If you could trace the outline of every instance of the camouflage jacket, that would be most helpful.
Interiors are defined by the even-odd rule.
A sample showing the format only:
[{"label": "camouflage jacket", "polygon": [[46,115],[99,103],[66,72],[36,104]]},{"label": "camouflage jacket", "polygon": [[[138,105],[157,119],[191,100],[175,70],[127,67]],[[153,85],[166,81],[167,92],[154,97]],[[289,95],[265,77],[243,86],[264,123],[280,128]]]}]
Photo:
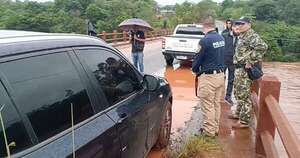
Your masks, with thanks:
[{"label": "camouflage jacket", "polygon": [[233,63],[236,64],[245,64],[249,63],[250,64],[254,64],[260,61],[262,61],[264,55],[268,47],[267,45],[259,36],[254,30],[251,29],[239,35],[237,44],[235,50],[235,54],[233,58]]}]

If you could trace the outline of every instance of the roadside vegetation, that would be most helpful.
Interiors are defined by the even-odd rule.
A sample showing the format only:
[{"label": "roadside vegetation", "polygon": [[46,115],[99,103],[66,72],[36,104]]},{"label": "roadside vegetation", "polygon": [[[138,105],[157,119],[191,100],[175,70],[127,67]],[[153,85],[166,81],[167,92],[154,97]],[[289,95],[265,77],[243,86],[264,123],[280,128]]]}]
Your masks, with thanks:
[{"label": "roadside vegetation", "polygon": [[166,155],[170,155],[167,157],[176,158],[223,158],[224,156],[224,152],[220,145],[215,138],[203,136],[192,136],[179,148],[176,150],[168,151],[170,152]]},{"label": "roadside vegetation", "polygon": [[153,27],[160,27],[160,20],[156,18],[157,12],[157,3],[153,0],[49,0],[50,2],[39,3],[34,1],[22,0],[0,0],[0,29],[11,29],[35,31],[50,32],[78,33],[85,34],[86,32],[86,20],[91,21],[95,26],[98,32],[106,31],[107,32],[111,32],[116,29],[119,23],[126,19],[134,17],[142,18],[150,22]]},{"label": "roadside vegetation", "polygon": [[219,4],[210,0],[203,0],[198,3],[191,3],[187,2],[170,6],[159,6],[155,0],[54,0],[50,2],[39,3],[34,1],[6,0],[0,0],[0,29],[10,29],[49,32],[79,33],[86,34],[86,21],[89,20],[94,24],[98,32],[106,31],[111,32],[116,29],[119,23],[128,18],[136,17],[144,19],[150,23],[154,28],[161,28],[165,26],[169,28],[174,28],[177,24],[184,23],[197,23],[202,18],[207,15],[211,15],[218,19],[223,20],[228,18],[235,19],[245,15],[254,18],[254,28],[270,46],[266,58],[267,61],[300,61],[300,0],[225,0]]}]

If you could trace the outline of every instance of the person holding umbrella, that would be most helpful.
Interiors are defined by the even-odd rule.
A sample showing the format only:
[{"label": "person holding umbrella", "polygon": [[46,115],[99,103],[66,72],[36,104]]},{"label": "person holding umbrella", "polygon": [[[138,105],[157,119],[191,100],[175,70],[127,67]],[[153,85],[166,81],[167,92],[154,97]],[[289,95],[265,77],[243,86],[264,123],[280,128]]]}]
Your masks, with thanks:
[{"label": "person holding umbrella", "polygon": [[132,57],[134,65],[140,72],[144,72],[143,57],[144,56],[143,52],[145,44],[145,32],[148,31],[153,30],[151,26],[145,21],[141,19],[134,18],[132,19],[128,19],[123,21],[118,27],[124,31],[130,32],[131,37],[132,51]]},{"label": "person holding umbrella", "polygon": [[144,32],[139,30],[140,31],[131,31],[131,35],[132,53],[132,58],[134,66],[141,72],[144,72],[143,56],[144,56],[143,52],[145,43],[145,36]]}]

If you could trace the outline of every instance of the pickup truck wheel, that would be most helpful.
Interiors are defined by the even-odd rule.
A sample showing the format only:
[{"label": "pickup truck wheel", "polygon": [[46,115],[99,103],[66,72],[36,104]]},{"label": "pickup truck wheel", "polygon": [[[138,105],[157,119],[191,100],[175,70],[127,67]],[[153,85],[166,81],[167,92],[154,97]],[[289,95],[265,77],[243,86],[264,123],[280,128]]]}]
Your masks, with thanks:
[{"label": "pickup truck wheel", "polygon": [[167,107],[164,113],[163,119],[162,119],[160,127],[160,132],[156,143],[154,147],[156,149],[162,149],[166,147],[169,143],[170,136],[171,132],[172,118],[172,111],[171,104],[169,101],[167,104]]},{"label": "pickup truck wheel", "polygon": [[166,55],[165,56],[166,64],[169,66],[173,64],[174,58],[172,56]]}]

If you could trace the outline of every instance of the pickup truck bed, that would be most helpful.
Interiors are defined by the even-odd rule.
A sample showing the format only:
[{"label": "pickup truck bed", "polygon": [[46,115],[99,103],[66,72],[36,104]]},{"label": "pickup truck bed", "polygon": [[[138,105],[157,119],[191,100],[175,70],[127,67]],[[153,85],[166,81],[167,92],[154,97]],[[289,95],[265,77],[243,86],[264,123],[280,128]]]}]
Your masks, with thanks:
[{"label": "pickup truck bed", "polygon": [[184,36],[176,35],[174,36],[168,36],[165,38],[166,42],[165,45],[165,49],[163,52],[164,55],[168,55],[179,60],[192,60],[195,54],[198,49],[198,45],[201,38],[202,37],[197,37],[191,36],[187,38],[187,36]]}]

